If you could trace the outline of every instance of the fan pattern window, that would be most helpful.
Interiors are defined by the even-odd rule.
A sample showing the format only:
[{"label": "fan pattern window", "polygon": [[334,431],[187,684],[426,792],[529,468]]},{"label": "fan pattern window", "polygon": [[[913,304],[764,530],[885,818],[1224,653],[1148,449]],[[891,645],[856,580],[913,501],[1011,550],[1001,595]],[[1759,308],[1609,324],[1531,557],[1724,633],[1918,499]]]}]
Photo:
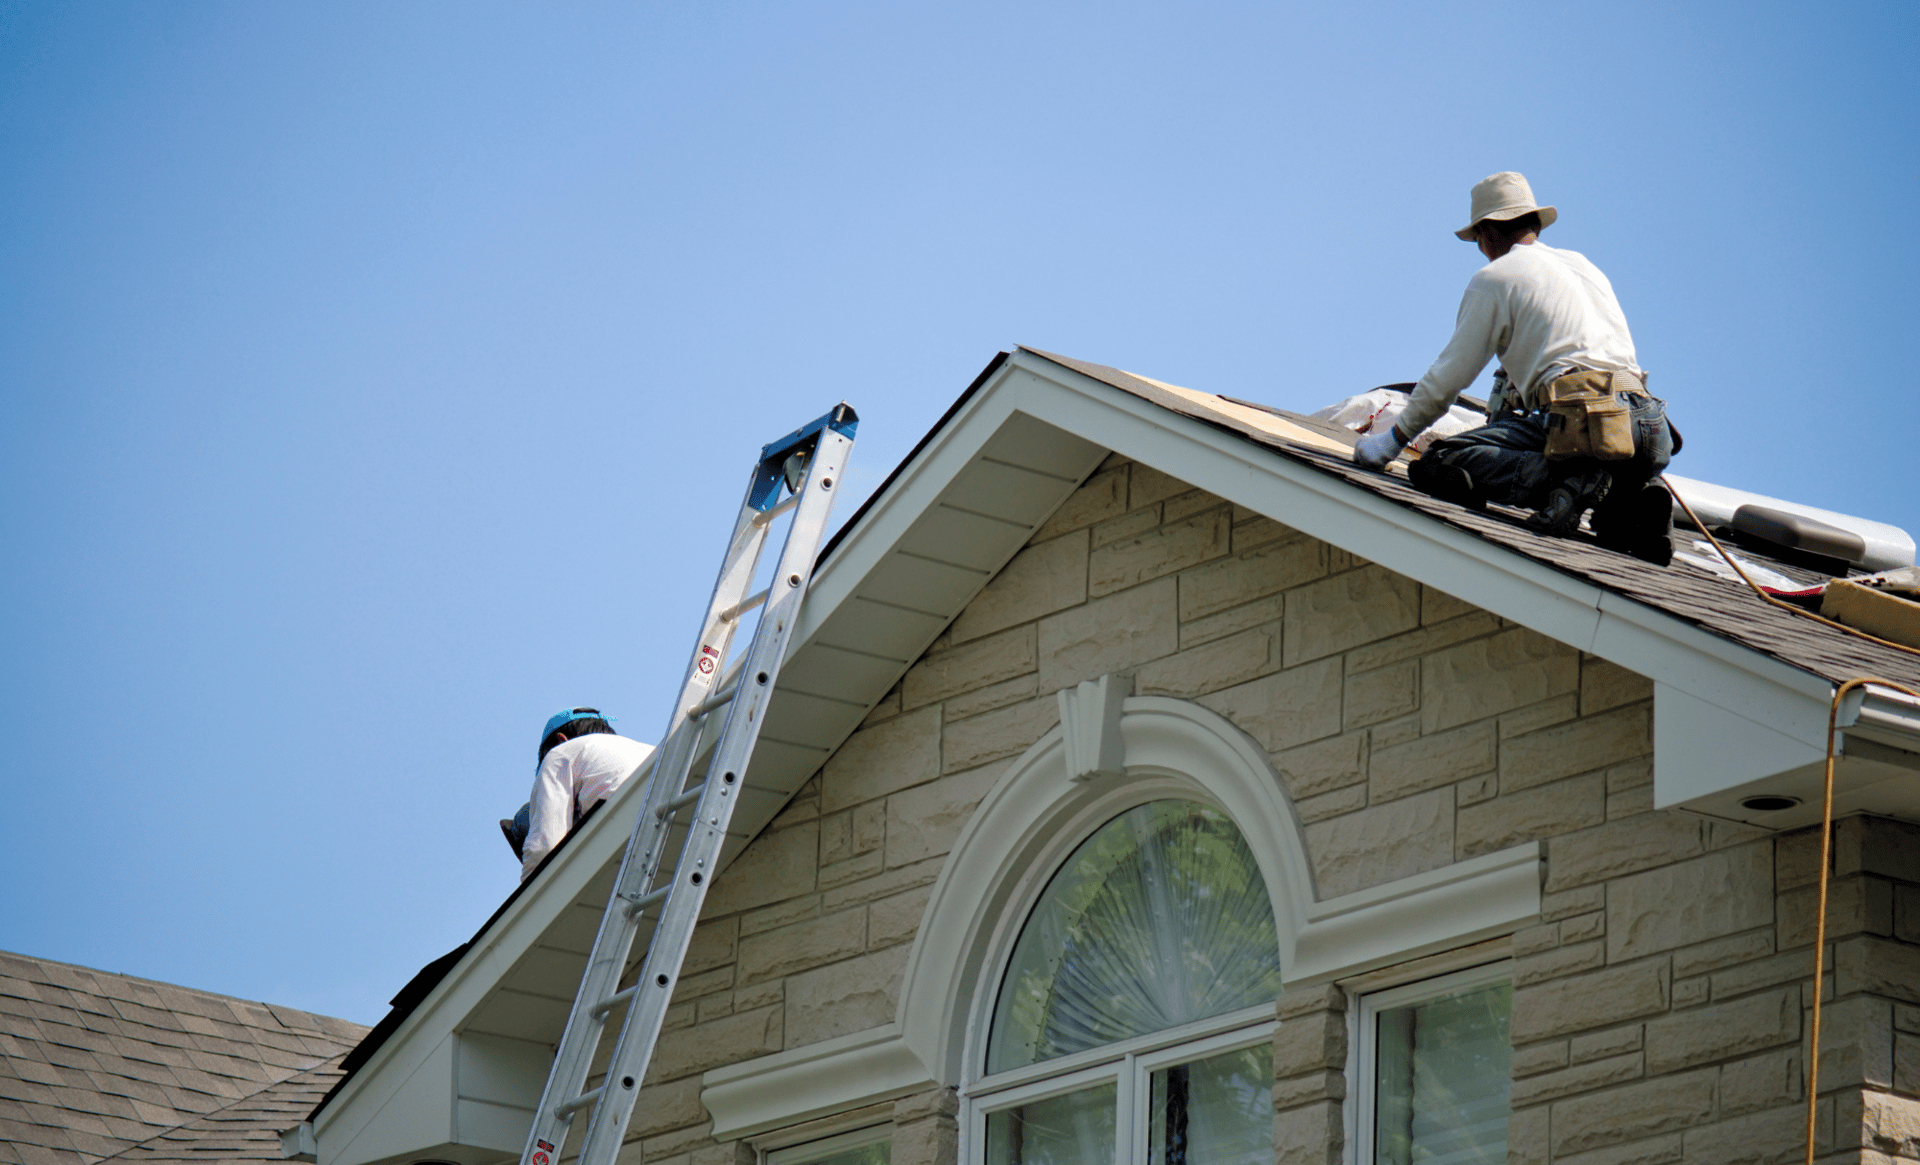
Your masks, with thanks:
[{"label": "fan pattern window", "polygon": [[1251,1009],[1269,1009],[1281,990],[1278,942],[1271,904],[1256,860],[1230,819],[1210,806],[1162,800],[1130,809],[1083,841],[1052,879],[1024,925],[995,1005],[986,1056],[988,1074],[1008,1072],[1113,1045],[1112,1057],[1080,1057],[1058,1081],[1041,1078],[985,1100],[984,1156],[991,1165],[1105,1165],[1118,1157],[1151,1165],[1271,1161],[1270,1010],[1228,1024],[1239,1029],[1169,1048],[1152,1034]]}]

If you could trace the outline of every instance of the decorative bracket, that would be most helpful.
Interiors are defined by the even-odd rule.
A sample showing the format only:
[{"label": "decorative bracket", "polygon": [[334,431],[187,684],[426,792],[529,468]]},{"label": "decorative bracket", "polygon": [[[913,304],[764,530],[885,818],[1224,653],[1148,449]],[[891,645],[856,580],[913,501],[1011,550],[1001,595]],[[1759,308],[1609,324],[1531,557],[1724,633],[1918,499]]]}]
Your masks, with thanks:
[{"label": "decorative bracket", "polygon": [[1125,748],[1120,729],[1123,702],[1132,692],[1133,681],[1130,675],[1109,674],[1057,692],[1068,773],[1074,781],[1085,781],[1104,775],[1123,776],[1125,769]]}]

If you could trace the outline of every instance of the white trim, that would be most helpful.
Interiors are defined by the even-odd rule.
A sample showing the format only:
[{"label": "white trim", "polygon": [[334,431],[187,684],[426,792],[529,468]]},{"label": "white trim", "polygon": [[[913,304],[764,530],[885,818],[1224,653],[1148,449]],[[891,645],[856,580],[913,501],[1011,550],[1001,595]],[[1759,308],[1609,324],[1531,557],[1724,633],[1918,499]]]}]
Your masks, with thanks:
[{"label": "white trim", "polygon": [[1030,747],[994,785],[961,832],[929,900],[904,978],[898,1021],[903,1036],[935,1079],[951,1086],[972,1080],[968,1048],[978,1048],[991,1001],[981,985],[996,981],[1025,910],[1059,859],[1095,825],[1132,804],[1162,796],[1196,797],[1220,807],[1235,821],[1260,865],[1275,912],[1284,982],[1291,986],[1314,983],[1511,932],[1537,918],[1539,907],[1539,846],[1531,843],[1323,902],[1315,900],[1305,844],[1282,786],[1263,750],[1224,718],[1189,700],[1137,696],[1125,700],[1120,724],[1127,777],[1075,782],[1068,773],[1058,726]]},{"label": "white trim", "polygon": [[1534,841],[1319,903],[1309,908],[1309,921],[1296,937],[1293,964],[1286,982],[1290,988],[1320,983],[1510,933],[1534,919],[1539,914],[1541,863],[1540,843]]},{"label": "white trim", "polygon": [[[1037,1066],[1047,1069],[1029,1080],[1027,1069],[987,1079],[962,1092],[960,1122],[963,1135],[959,1161],[964,1165],[977,1165],[984,1154],[986,1121],[993,1113],[1110,1083],[1115,1086],[1115,1161],[1128,1162],[1142,1158],[1135,1148],[1149,1144],[1151,1081],[1152,1073],[1174,1065],[1189,1063],[1270,1042],[1278,1021],[1270,1016],[1241,1012],[1235,1022],[1209,1034],[1195,1031],[1196,1025],[1103,1047],[1088,1054],[1097,1057],[1084,1066],[1075,1066],[1076,1057],[1066,1057]],[[1004,1083],[1016,1074],[1024,1078],[1017,1084]]]},{"label": "white trim", "polygon": [[765,1165],[808,1165],[847,1150],[889,1141],[892,1135],[892,1127],[889,1123],[872,1125],[859,1129],[827,1136],[814,1140],[776,1149],[763,1150],[761,1158]]},{"label": "white trim", "polygon": [[712,1137],[717,1140],[736,1139],[855,1107],[902,1096],[934,1086],[924,1066],[902,1038],[897,1024],[891,1024],[714,1069],[703,1075],[701,1100],[713,1117]]},{"label": "white trim", "polygon": [[1379,1012],[1457,994],[1473,988],[1512,980],[1512,961],[1502,960],[1360,995],[1349,1009],[1349,1096],[1353,1099],[1342,1116],[1351,1150],[1348,1160],[1356,1165],[1369,1165],[1373,1162],[1377,1090],[1377,1020]]}]

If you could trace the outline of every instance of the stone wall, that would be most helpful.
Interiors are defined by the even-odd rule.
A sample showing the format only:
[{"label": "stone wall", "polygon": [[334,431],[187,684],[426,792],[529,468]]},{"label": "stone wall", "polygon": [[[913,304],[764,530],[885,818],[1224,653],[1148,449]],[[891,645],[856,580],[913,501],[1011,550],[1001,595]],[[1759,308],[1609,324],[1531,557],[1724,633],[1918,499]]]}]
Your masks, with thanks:
[{"label": "stone wall", "polygon": [[[1806,871],[1788,842],[1651,809],[1651,684],[1632,674],[1133,462],[1114,457],[1092,476],[974,601],[713,889],[636,1117],[632,1160],[736,1161],[739,1146],[713,1144],[697,1093],[704,1070],[891,1022],[910,945],[944,858],[971,811],[1015,757],[1058,722],[1057,690],[1111,672],[1132,672],[1135,692],[1192,698],[1224,715],[1267,749],[1303,824],[1318,897],[1327,898],[1539,838],[1549,853],[1546,921],[1516,938],[1514,1161],[1773,1160],[1707,1145],[1773,1143],[1794,1113],[1801,1025]],[[1920,1008],[1894,1008],[1905,949],[1891,928],[1909,904],[1862,867],[1845,884],[1888,926],[1841,942],[1841,998],[1830,1030],[1860,1030],[1860,1056],[1837,1059],[1832,1088],[1908,1089],[1920,1067]],[[1276,1048],[1277,1143],[1283,1160],[1341,1161],[1345,998],[1337,989],[1287,998]],[[950,1094],[902,1100],[893,1115],[899,1165],[951,1161],[954,1129]],[[1842,1125],[1895,1128],[1904,1109],[1874,1100],[1871,1116],[1843,1112]]]},{"label": "stone wall", "polygon": [[[1805,1088],[1819,835],[1817,828],[1776,836],[1660,812],[1638,827],[1611,824],[1550,843],[1543,923],[1515,937],[1514,1077],[1511,1161],[1518,1163],[1784,1163],[1804,1159]],[[1837,823],[1816,1145],[1822,1159],[1840,1161],[1920,1157],[1920,999],[1920,829],[1892,821],[1854,817]]]}]

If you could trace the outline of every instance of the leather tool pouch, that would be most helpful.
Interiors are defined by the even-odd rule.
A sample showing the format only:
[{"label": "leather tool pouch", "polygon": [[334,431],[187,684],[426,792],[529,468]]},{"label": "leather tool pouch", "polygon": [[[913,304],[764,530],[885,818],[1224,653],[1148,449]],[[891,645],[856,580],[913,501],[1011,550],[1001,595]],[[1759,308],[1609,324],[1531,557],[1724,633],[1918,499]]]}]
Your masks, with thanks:
[{"label": "leather tool pouch", "polygon": [[1548,432],[1544,456],[1553,461],[1583,456],[1603,461],[1625,460],[1634,455],[1633,426],[1624,393],[1644,391],[1640,379],[1627,372],[1580,371],[1557,378],[1548,385]]}]

